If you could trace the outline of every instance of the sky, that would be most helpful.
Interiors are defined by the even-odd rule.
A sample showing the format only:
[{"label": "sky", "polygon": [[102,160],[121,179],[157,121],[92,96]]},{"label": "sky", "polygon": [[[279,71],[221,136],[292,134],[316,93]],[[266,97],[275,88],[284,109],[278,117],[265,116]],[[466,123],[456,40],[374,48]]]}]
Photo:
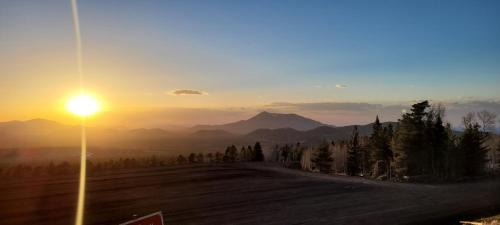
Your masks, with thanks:
[{"label": "sky", "polygon": [[[500,25],[500,1],[475,1],[277,1],[168,1],[86,0],[78,2],[82,35],[84,82],[85,89],[103,101],[104,112],[94,118],[94,124],[116,126],[156,126],[224,123],[246,118],[262,110],[297,113],[331,124],[340,125],[370,122],[378,113],[384,120],[396,120],[408,106],[416,101],[426,99],[449,107],[449,120],[455,124],[466,111],[487,109],[500,115]],[[0,1],[0,121],[44,118],[70,123],[76,120],[63,110],[66,99],[78,92],[79,82],[76,64],[75,45],[70,0],[14,1]]]}]

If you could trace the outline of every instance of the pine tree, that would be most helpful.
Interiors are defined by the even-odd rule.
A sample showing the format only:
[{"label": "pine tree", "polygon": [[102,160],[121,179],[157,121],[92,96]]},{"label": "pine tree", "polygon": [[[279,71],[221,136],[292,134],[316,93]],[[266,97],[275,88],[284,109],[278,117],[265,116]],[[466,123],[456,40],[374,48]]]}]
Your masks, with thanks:
[{"label": "pine tree", "polygon": [[480,125],[474,122],[470,122],[465,120],[465,129],[460,141],[458,148],[463,152],[465,157],[464,170],[464,176],[476,176],[482,174],[484,171],[485,165],[487,161],[487,153],[489,152],[489,148],[485,144],[488,135],[480,130]]},{"label": "pine tree", "polygon": [[285,144],[280,150],[281,154],[281,160],[282,158],[283,162],[285,162],[289,161],[290,154],[291,152],[291,148],[287,145],[289,144]]},{"label": "pine tree", "polygon": [[215,157],[215,162],[218,163],[222,162],[223,160],[223,154],[219,152],[216,152]]},{"label": "pine tree", "polygon": [[294,149],[293,148],[292,155],[292,161],[298,162],[298,160],[299,162],[302,156],[303,149],[300,143],[301,142],[297,142]]},{"label": "pine tree", "polygon": [[383,151],[382,152],[386,167],[386,172],[388,173],[390,172],[391,164],[392,160],[393,162],[393,156],[394,156],[391,143],[392,143],[393,135],[393,129],[391,124],[389,124],[388,127],[384,128],[383,131],[384,141],[382,147]]},{"label": "pine tree", "polygon": [[391,162],[393,158],[393,154],[391,146],[392,136],[392,125],[387,126],[389,127],[384,127],[380,133],[376,137],[377,140],[375,142],[374,151],[373,156],[374,154],[374,168],[372,176],[377,177],[381,175],[388,174],[390,170]]},{"label": "pine tree", "polygon": [[248,161],[254,161],[255,156],[255,152],[250,144],[249,146],[248,144],[247,149],[247,155],[246,157]]},{"label": "pine tree", "polygon": [[393,140],[392,139],[394,135],[394,129],[392,124],[390,122],[387,127],[387,137],[389,140]]},{"label": "pine tree", "polygon": [[377,114],[376,119],[372,126],[372,133],[371,138],[373,142],[374,140],[372,139],[375,139],[380,136],[380,135],[382,131],[382,124],[381,124],[378,116]]},{"label": "pine tree", "polygon": [[193,153],[191,153],[188,157],[188,159],[189,163],[193,163],[196,162],[196,155]]},{"label": "pine tree", "polygon": [[462,176],[464,170],[465,154],[457,147],[458,137],[452,133],[453,131],[450,124],[448,122],[445,129],[448,137],[444,157],[444,179],[453,179]]},{"label": "pine tree", "polygon": [[225,151],[224,160],[222,161],[229,162],[235,162],[237,159],[238,155],[236,146],[232,145],[233,146],[228,146]]},{"label": "pine tree", "polygon": [[179,155],[176,160],[177,164],[182,164],[186,163],[187,160],[186,159],[183,155]]},{"label": "pine tree", "polygon": [[497,145],[496,150],[493,154],[494,154],[494,172],[497,172],[499,168],[498,169],[500,162],[500,140],[499,140]]},{"label": "pine tree", "polygon": [[248,161],[247,155],[247,151],[245,147],[246,146],[242,146],[241,151],[240,149],[240,154],[239,154],[241,162],[242,161]]},{"label": "pine tree", "polygon": [[396,132],[395,139],[394,153],[395,158],[396,174],[400,177],[418,175],[423,174],[428,166],[427,147],[425,137],[425,124],[424,120],[427,115],[426,110],[429,107],[428,100],[412,105],[411,112],[404,114],[402,119],[399,121],[399,125]]},{"label": "pine tree", "polygon": [[432,174],[438,176],[443,177],[444,175],[445,159],[445,155],[447,151],[449,139],[448,133],[445,128],[442,120],[441,115],[437,114],[435,118],[436,118],[432,125],[432,131],[429,133],[433,135],[428,139],[430,139],[431,149],[431,166]]},{"label": "pine tree", "polygon": [[314,163],[321,173],[329,173],[332,168],[332,165],[334,160],[332,156],[332,152],[330,150],[329,145],[327,142],[323,142],[319,147],[316,152],[312,160],[310,160]]},{"label": "pine tree", "polygon": [[264,157],[261,145],[259,142],[256,142],[253,149],[254,153],[254,161],[264,161]]},{"label": "pine tree", "polygon": [[359,141],[359,134],[357,126],[354,126],[354,128],[351,140],[349,144],[347,160],[347,174],[352,176],[357,175],[360,173],[361,165],[360,166],[361,160],[361,147]]},{"label": "pine tree", "polygon": [[388,132],[386,128],[382,128],[382,125],[379,120],[378,116],[377,116],[372,128],[372,133],[370,137],[371,150],[371,154],[369,155],[370,159],[370,164],[373,164],[372,175],[373,177],[377,177],[387,172],[388,159],[387,152],[389,148],[389,140],[386,136]]}]

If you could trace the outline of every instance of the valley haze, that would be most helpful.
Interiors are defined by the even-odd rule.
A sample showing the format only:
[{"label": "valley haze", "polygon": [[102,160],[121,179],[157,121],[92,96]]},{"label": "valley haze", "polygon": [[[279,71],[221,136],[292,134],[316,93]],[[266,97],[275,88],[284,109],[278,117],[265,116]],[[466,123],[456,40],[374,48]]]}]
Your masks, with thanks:
[{"label": "valley haze", "polygon": [[[282,114],[263,111],[248,119],[221,125],[200,125],[185,129],[167,130],[157,128],[153,129],[131,129],[88,127],[87,131],[89,146],[97,152],[101,152],[110,158],[117,149],[122,150],[136,150],[137,152],[131,155],[152,155],[156,154],[163,155],[172,155],[193,152],[210,152],[223,151],[227,145],[251,145],[257,141],[261,142],[267,149],[276,144],[287,144],[299,142],[309,145],[317,144],[325,140],[334,140],[347,139],[352,134],[353,126],[346,126],[338,127],[326,124],[295,114]],[[72,152],[57,150],[58,149],[70,149],[79,145],[79,133],[81,129],[77,126],[65,125],[53,121],[41,119],[34,119],[26,121],[9,121],[0,123],[0,148],[7,149],[23,149],[27,151],[35,149],[40,149],[38,154],[42,155],[44,151]],[[360,133],[365,136],[371,133],[371,124],[358,126]],[[20,162],[23,157],[19,155],[20,159],[7,157],[0,161]],[[3,150],[4,155],[12,154]],[[98,149],[109,149],[107,151]],[[108,151],[113,148],[115,151]]]}]

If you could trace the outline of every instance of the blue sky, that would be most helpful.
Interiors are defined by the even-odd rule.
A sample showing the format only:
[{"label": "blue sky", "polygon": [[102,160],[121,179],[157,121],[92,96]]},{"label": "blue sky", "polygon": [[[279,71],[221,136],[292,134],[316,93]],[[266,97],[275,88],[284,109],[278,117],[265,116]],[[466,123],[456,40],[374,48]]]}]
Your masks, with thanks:
[{"label": "blue sky", "polygon": [[[180,52],[179,63],[187,67],[199,65],[208,69],[209,76],[241,76],[243,81],[251,81],[241,86],[231,81],[214,84],[212,88],[256,88],[248,85],[271,86],[283,82],[298,86],[330,83],[346,83],[350,86],[371,85],[378,80],[385,86],[414,86],[425,89],[429,86],[435,86],[437,96],[449,97],[458,94],[455,86],[470,94],[485,97],[484,87],[492,87],[492,81],[499,81],[500,36],[499,15],[500,4],[493,2],[454,1],[438,3],[434,1],[414,3],[397,1],[383,3],[350,1],[342,2],[322,1],[220,1],[138,2],[134,4],[112,3],[104,4],[99,0],[97,4],[82,4],[81,10],[83,19],[87,10],[90,24],[104,23],[96,27],[103,39],[107,39],[105,30],[114,24],[118,24],[113,31],[121,37],[136,33],[132,37],[118,38],[126,44],[132,44],[137,51],[144,51],[160,64],[165,57],[173,57],[168,51]],[[196,79],[204,73],[193,72],[189,75]],[[251,76],[264,79],[247,79]],[[471,91],[468,85],[472,85],[475,91]],[[92,25],[84,26],[90,31]],[[183,69],[190,72],[190,68]]]},{"label": "blue sky", "polygon": [[[485,101],[499,101],[500,90],[497,86],[500,82],[500,1],[186,1],[96,1],[79,1],[86,82],[90,88],[104,96],[117,108],[121,106],[148,107],[207,107],[216,108],[260,106],[277,102],[309,103],[314,102],[358,102],[391,104],[423,99],[438,101],[456,101],[466,99]],[[1,1],[0,6],[0,37],[1,77],[3,94],[35,104],[45,104],[45,95],[54,98],[65,93],[76,81],[74,74],[74,42],[69,1]],[[207,94],[196,96],[177,96],[167,94],[177,89],[196,90]],[[17,105],[16,101],[3,100],[0,104],[13,108]]]}]

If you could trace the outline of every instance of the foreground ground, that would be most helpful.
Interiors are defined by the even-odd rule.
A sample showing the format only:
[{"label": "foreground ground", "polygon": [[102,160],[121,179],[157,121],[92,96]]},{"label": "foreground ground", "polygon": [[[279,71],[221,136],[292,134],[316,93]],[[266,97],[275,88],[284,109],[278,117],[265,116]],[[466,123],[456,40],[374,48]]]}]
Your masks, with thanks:
[{"label": "foreground ground", "polygon": [[[369,181],[360,178],[336,177],[285,169],[269,165],[255,164],[224,164],[222,165],[191,165],[118,172],[91,177],[88,182],[85,224],[119,224],[130,219],[157,211],[162,211],[166,224],[260,224],[434,224],[438,223],[457,224],[459,220],[500,212],[500,181],[445,185],[427,185],[399,184]],[[76,179],[61,179],[54,180],[4,181],[0,186],[0,224],[73,224],[77,187]]]}]

